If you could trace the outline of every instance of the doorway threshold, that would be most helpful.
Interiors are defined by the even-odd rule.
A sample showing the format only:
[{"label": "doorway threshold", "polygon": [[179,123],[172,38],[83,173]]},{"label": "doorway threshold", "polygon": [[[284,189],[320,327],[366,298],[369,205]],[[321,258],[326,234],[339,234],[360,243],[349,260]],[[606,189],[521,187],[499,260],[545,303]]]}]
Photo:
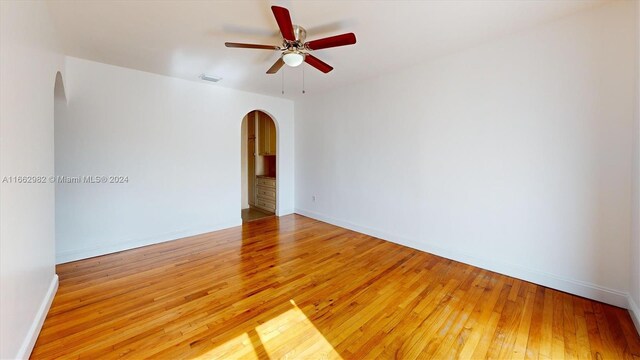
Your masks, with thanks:
[{"label": "doorway threshold", "polygon": [[268,218],[275,217],[275,213],[271,213],[255,208],[249,208],[245,209],[242,209],[242,222],[244,223],[263,219]]}]

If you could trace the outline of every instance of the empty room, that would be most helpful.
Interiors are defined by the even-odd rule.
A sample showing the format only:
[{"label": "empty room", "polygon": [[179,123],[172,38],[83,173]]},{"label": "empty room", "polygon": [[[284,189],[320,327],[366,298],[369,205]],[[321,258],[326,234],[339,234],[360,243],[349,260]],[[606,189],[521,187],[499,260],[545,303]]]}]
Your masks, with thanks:
[{"label": "empty room", "polygon": [[640,0],[609,0],[0,0],[0,359],[633,359],[640,360]]}]

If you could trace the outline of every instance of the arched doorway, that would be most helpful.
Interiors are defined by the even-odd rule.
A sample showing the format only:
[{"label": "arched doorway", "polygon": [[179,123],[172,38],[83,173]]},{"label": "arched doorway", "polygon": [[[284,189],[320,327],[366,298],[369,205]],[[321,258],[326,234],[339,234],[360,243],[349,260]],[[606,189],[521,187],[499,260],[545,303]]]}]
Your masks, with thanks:
[{"label": "arched doorway", "polygon": [[[54,176],[65,175],[60,173],[60,158],[61,154],[60,147],[64,144],[64,140],[60,138],[60,133],[64,126],[64,122],[67,115],[67,97],[61,72],[56,72],[53,95],[54,99],[54,114],[53,118],[54,134]],[[55,199],[54,203],[55,209],[55,250],[56,264],[59,260],[58,252],[60,248],[60,224],[63,222],[58,219],[64,212],[60,199],[62,198],[61,193],[61,185],[56,181],[54,187]]]},{"label": "arched doorway", "polygon": [[263,111],[255,110],[250,112],[243,118],[241,132],[242,139],[241,144],[242,194],[241,198],[242,218],[243,222],[251,221],[274,216],[277,210],[277,133],[275,121]]}]

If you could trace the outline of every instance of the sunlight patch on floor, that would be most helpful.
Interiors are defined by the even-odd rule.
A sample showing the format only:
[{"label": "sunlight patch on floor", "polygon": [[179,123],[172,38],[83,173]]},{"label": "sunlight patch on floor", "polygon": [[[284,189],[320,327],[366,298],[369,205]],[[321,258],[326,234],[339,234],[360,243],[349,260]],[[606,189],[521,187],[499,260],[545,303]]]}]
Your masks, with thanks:
[{"label": "sunlight patch on floor", "polygon": [[302,310],[291,300],[292,308],[249,331],[238,336],[202,355],[197,359],[257,359],[261,360],[270,359],[317,359],[321,360],[342,359],[340,355],[306,316]]},{"label": "sunlight patch on floor", "polygon": [[237,359],[258,360],[260,359],[257,354],[250,338],[246,332],[205,353],[195,358],[200,360],[219,359]]},{"label": "sunlight patch on floor", "polygon": [[306,316],[302,310],[291,300],[293,308],[261,325],[256,328],[264,347],[267,352],[270,359],[341,359],[340,355]]}]

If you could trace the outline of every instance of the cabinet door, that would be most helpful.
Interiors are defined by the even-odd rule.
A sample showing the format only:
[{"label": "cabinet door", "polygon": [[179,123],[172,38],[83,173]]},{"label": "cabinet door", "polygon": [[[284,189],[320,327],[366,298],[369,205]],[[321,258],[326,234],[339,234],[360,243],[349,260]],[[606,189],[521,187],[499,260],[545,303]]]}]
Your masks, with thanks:
[{"label": "cabinet door", "polygon": [[275,124],[268,115],[263,113],[259,113],[258,119],[259,145],[259,155],[263,156],[266,155],[276,155],[276,131]]},{"label": "cabinet door", "polygon": [[259,155],[263,156],[268,154],[268,143],[269,139],[268,134],[268,126],[265,118],[262,113],[257,113],[259,114],[258,118],[258,122],[259,144],[258,143],[259,149]]},{"label": "cabinet door", "polygon": [[268,126],[269,132],[268,136],[269,140],[269,146],[268,153],[271,155],[276,155],[276,131],[275,124],[271,119],[267,119]]},{"label": "cabinet door", "polygon": [[247,143],[248,171],[248,201],[249,205],[255,205],[255,186],[256,158],[255,158],[257,150],[256,145],[257,145],[256,138],[256,130],[255,113],[251,112],[247,117],[247,125],[248,139]]}]

